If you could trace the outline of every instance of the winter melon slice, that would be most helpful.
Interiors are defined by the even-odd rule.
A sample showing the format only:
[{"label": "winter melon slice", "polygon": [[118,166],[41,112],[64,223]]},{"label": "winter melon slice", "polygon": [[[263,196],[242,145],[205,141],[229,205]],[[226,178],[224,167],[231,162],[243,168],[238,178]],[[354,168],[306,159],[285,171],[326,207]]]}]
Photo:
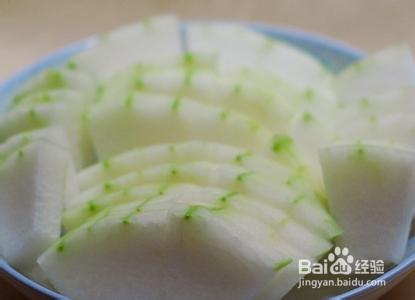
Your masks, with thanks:
[{"label": "winter melon slice", "polygon": [[218,55],[219,63],[221,69],[226,71],[235,70],[253,70],[262,71],[272,74],[295,87],[303,91],[313,88],[317,93],[323,97],[332,97],[331,83],[332,77],[316,59],[302,51],[287,44],[265,36],[242,26],[232,25],[226,25],[192,24],[188,29],[187,41],[190,51],[210,53],[214,53]]},{"label": "winter melon slice", "polygon": [[12,136],[21,132],[33,130],[51,126],[63,128],[69,139],[71,151],[75,161],[77,169],[90,163],[94,160],[94,155],[88,134],[87,134],[83,118],[85,105],[83,101],[79,98],[71,98],[73,101],[66,103],[62,101],[41,104],[23,105],[7,112],[0,116],[0,142]]},{"label": "winter melon slice", "polygon": [[179,164],[200,161],[208,161],[214,163],[234,164],[263,175],[281,181],[286,180],[297,171],[287,166],[278,162],[278,157],[274,160],[268,159],[264,156],[258,155],[244,149],[230,146],[224,144],[210,143],[196,140],[188,142],[173,144],[160,144],[132,150],[105,160],[97,164],[83,170],[78,175],[78,179],[81,189],[85,190],[99,184],[131,172],[135,172],[147,168],[168,163],[175,163]]},{"label": "winter melon slice", "polygon": [[415,84],[415,62],[409,47],[405,45],[390,47],[373,54],[353,64],[341,73],[335,78],[334,85],[337,93],[341,101],[357,101],[375,96],[389,93],[390,91],[399,90],[406,87],[413,87]]},{"label": "winter melon slice", "polygon": [[291,101],[285,98],[277,92],[270,91],[248,80],[244,80],[239,76],[231,74],[227,75],[220,74],[214,70],[200,70],[197,68],[190,68],[183,67],[149,72],[140,71],[132,72],[131,71],[118,75],[120,77],[110,81],[105,87],[101,98],[102,101],[107,101],[123,99],[134,91],[166,94],[177,97],[187,97],[199,102],[218,107],[225,110],[231,110],[245,114],[255,119],[259,119],[269,128],[277,131],[285,128],[292,114],[293,108],[295,101]]},{"label": "winter melon slice", "polygon": [[146,94],[138,93],[118,101],[98,104],[91,112],[89,116],[89,127],[94,145],[100,159],[105,159],[117,154],[139,147],[162,143],[174,143],[197,139],[203,140],[207,142],[214,142],[223,143],[270,155],[272,156],[271,146],[273,134],[258,122],[238,113],[206,105],[184,98],[153,94]]},{"label": "winter melon slice", "polygon": [[411,222],[415,207],[414,189],[414,166],[415,156],[413,152],[392,147],[359,143],[355,145],[341,145],[328,147],[321,150],[320,154],[325,183],[328,193],[330,210],[345,233],[338,238],[338,244],[348,248],[355,257],[367,259],[380,259],[388,263],[398,263],[403,257],[410,230]]},{"label": "winter melon slice", "polygon": [[288,181],[276,182],[237,166],[215,164],[204,162],[197,162],[182,165],[168,164],[146,169],[141,172],[128,174],[88,189],[73,199],[71,207],[65,213],[66,226],[76,226],[83,221],[79,216],[85,211],[89,211],[92,203],[94,209],[93,214],[106,207],[99,200],[103,195],[125,190],[137,185],[153,183],[179,183],[186,182],[204,186],[209,186],[227,189],[249,196],[253,198],[286,210],[299,222],[308,226],[323,236],[332,238],[340,233],[340,229],[314,194],[308,187],[301,184],[301,178],[292,182]]},{"label": "winter melon slice", "polygon": [[[129,203],[109,210],[69,234],[41,256],[38,261],[57,289],[69,296],[84,299],[124,297],[128,298],[138,294],[142,297],[152,299],[167,297],[171,299],[211,299],[219,297],[229,299],[253,299],[273,277],[284,268],[276,268],[285,264],[290,284],[285,283],[275,287],[284,295],[298,280],[298,273],[293,263],[294,259],[304,255],[281,240],[276,241],[271,229],[267,225],[233,209],[218,210],[204,206],[174,205],[168,210],[162,208],[142,206],[137,211],[135,203]],[[183,202],[179,199],[190,193],[169,197],[168,202]],[[208,201],[211,196],[217,198],[216,193],[208,193],[204,190],[200,195]],[[95,274],[109,274],[97,282]],[[78,270],[81,265],[87,271],[79,274]],[[123,278],[126,271],[134,276]],[[99,291],[98,295],[93,291]]]},{"label": "winter melon slice", "polygon": [[182,54],[179,22],[176,17],[167,15],[147,19],[141,22],[120,28],[99,37],[95,45],[91,48],[74,57],[70,62],[80,69],[89,72],[97,77],[100,82],[110,78],[114,74],[119,71],[134,64],[145,63],[169,63],[176,60]]},{"label": "winter melon slice", "polygon": [[72,188],[67,186],[68,183],[75,183],[68,178],[73,165],[70,152],[62,146],[64,137],[63,133],[57,136],[56,140],[52,142],[54,132],[49,135],[44,131],[45,138],[22,144],[15,150],[10,153],[0,162],[0,254],[15,267],[25,272],[29,271],[34,267],[37,256],[55,241],[60,236],[61,222],[61,215],[67,191]]}]

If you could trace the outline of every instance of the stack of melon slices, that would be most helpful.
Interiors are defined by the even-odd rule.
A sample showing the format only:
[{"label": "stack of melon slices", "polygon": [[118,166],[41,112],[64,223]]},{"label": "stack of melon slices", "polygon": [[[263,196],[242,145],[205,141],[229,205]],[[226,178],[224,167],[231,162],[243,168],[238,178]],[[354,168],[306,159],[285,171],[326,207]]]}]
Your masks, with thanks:
[{"label": "stack of melon slices", "polygon": [[[402,257],[415,204],[412,194],[414,153],[390,145],[389,136],[380,134],[370,139],[373,126],[381,134],[383,126],[403,129],[397,142],[411,148],[410,111],[390,110],[392,100],[398,99],[409,108],[414,66],[406,63],[412,59],[405,48],[390,49],[334,78],[315,58],[295,48],[237,25],[190,25],[183,37],[176,17],[164,16],[146,20],[99,37],[95,46],[74,57],[63,66],[37,75],[16,93],[7,112],[0,119],[0,254],[22,272],[30,273],[38,267],[56,291],[75,299],[280,299],[300,280],[296,263],[299,259],[320,260],[332,247],[334,241],[349,247],[358,256],[397,263]],[[368,122],[359,105],[372,96],[379,125]],[[383,84],[391,77],[396,79],[385,92]],[[381,249],[372,244],[373,236],[385,246]],[[318,153],[320,146],[324,178],[321,174]],[[343,126],[347,120],[353,120],[353,126]],[[386,229],[384,239],[377,237]],[[330,146],[342,142],[345,146]]]}]

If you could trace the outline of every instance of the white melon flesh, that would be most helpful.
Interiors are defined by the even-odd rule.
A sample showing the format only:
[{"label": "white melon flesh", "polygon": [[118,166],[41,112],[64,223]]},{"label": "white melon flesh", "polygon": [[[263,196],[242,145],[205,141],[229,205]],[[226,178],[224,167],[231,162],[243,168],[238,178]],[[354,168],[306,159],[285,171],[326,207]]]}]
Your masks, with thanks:
[{"label": "white melon flesh", "polygon": [[8,155],[24,147],[29,144],[34,142],[41,141],[49,143],[67,150],[69,149],[69,145],[66,134],[61,128],[57,127],[47,127],[42,129],[22,132],[12,136],[0,145],[0,160],[6,159]]},{"label": "white melon flesh", "polygon": [[[338,117],[336,121],[336,130],[338,135],[337,139],[341,141],[354,141],[361,140],[375,142],[388,143],[413,148],[415,147],[415,123],[411,112],[415,109],[415,102],[413,101],[415,96],[415,88],[407,88],[395,91],[391,91],[387,93],[369,98],[364,98],[359,101],[351,101],[343,103],[338,113]],[[355,121],[350,123],[351,118]]]},{"label": "white melon flesh", "polygon": [[25,145],[11,153],[1,162],[0,171],[0,254],[11,264],[21,270],[28,271],[34,266],[36,257],[55,241],[60,236],[61,222],[61,216],[68,180],[68,169],[73,167],[71,157],[68,150],[54,143],[39,139]]},{"label": "white melon flesh", "polygon": [[415,84],[415,61],[408,46],[403,45],[394,47],[387,48],[367,57],[353,64],[335,78],[334,85],[341,101],[358,101],[362,99],[384,94],[394,90],[400,90],[406,87],[413,87]]},{"label": "white melon flesh", "polygon": [[242,69],[264,71],[273,74],[297,88],[304,91],[310,88],[315,89],[320,96],[329,97],[333,95],[331,91],[331,77],[323,67],[311,56],[300,50],[285,43],[279,42],[242,26],[230,25],[215,25],[193,24],[188,27],[188,32],[187,40],[190,51],[218,54],[220,67],[225,71]]},{"label": "white melon flesh", "polygon": [[199,161],[208,161],[214,163],[221,163],[238,165],[248,170],[253,171],[278,180],[286,180],[296,171],[289,168],[275,160],[271,160],[243,149],[222,144],[213,143],[209,143],[201,141],[192,141],[176,144],[162,144],[136,149],[130,151],[111,158],[83,170],[78,175],[78,181],[83,191],[96,185],[128,173],[145,169],[154,166],[170,163],[187,163]]},{"label": "white melon flesh", "polygon": [[[110,298],[123,297],[130,298],[134,295],[139,295],[145,299],[159,299],[165,297],[172,299],[251,299],[263,291],[264,286],[285,269],[284,280],[274,285],[275,293],[283,295],[299,280],[295,260],[301,257],[313,258],[305,253],[297,250],[278,233],[284,230],[284,222],[275,227],[259,218],[263,211],[254,212],[258,208],[253,201],[240,199],[229,200],[223,209],[209,205],[215,202],[222,203],[216,190],[202,188],[193,192],[186,189],[181,193],[162,196],[143,205],[141,200],[112,208],[69,234],[43,254],[38,261],[57,289],[69,296],[79,299]],[[101,280],[96,280],[96,274],[108,274]],[[327,251],[331,244],[323,241],[323,248]],[[287,239],[292,239],[295,234],[287,234]],[[80,265],[86,272],[78,273]],[[127,272],[131,276],[122,276]],[[188,205],[196,201],[196,205]],[[238,204],[235,208],[231,203]]]},{"label": "white melon flesh", "polygon": [[61,89],[55,89],[43,91],[37,91],[30,93],[26,96],[22,97],[18,103],[12,103],[13,107],[11,108],[13,109],[17,107],[23,107],[21,106],[32,107],[38,105],[46,104],[50,103],[63,102],[68,105],[78,105],[82,101],[86,103],[94,99],[87,99],[83,94],[78,91],[71,89],[67,89],[63,88]]},{"label": "white melon flesh", "polygon": [[244,115],[195,102],[186,98],[178,98],[160,95],[139,93],[120,101],[99,104],[91,112],[89,116],[89,126],[93,142],[99,158],[105,159],[135,148],[154,144],[183,142],[189,140],[199,139],[208,142],[214,142],[223,143],[271,155],[271,146],[273,134],[256,121],[249,118]]},{"label": "white melon flesh", "polygon": [[227,189],[247,195],[255,199],[283,209],[289,212],[295,220],[298,220],[301,224],[305,224],[323,236],[330,238],[337,236],[340,232],[338,227],[307,185],[303,185],[300,177],[296,182],[284,181],[280,182],[269,180],[264,177],[237,166],[215,164],[203,162],[198,162],[181,165],[169,164],[146,169],[141,172],[128,174],[96,186],[85,191],[71,201],[73,207],[68,208],[70,212],[71,208],[78,213],[68,212],[66,216],[72,215],[71,219],[68,219],[66,225],[71,226],[76,226],[83,220],[79,217],[83,212],[88,211],[92,203],[95,208],[95,213],[109,205],[98,202],[101,197],[106,194],[124,190],[139,184],[186,182],[204,186],[211,186]]},{"label": "white melon flesh", "polygon": [[[34,100],[33,95],[39,96],[41,93],[45,93],[64,90],[79,93],[85,101],[90,102],[96,98],[96,81],[87,73],[77,70],[72,70],[64,67],[59,69],[52,69],[41,72],[26,83],[17,91],[10,104],[11,109],[15,107]],[[69,97],[65,93],[59,97]],[[46,98],[42,96],[43,99],[39,99],[40,101]],[[48,98],[53,98],[50,94]]]},{"label": "white melon flesh", "polygon": [[410,229],[415,206],[414,189],[414,171],[415,153],[391,147],[358,143],[354,145],[342,145],[325,148],[321,150],[320,155],[325,184],[328,192],[330,210],[344,231],[343,235],[338,238],[338,244],[349,248],[354,257],[369,259],[381,259],[388,263],[399,263],[403,256]]},{"label": "white melon flesh", "polygon": [[89,137],[86,130],[83,118],[84,110],[84,102],[80,99],[74,99],[70,103],[60,102],[24,106],[15,108],[0,116],[0,142],[14,135],[24,131],[39,129],[50,126],[63,128],[67,135],[70,143],[70,147],[77,167],[85,166],[94,160],[94,154],[91,146]]},{"label": "white melon flesh", "polygon": [[175,68],[171,69],[149,72],[144,72],[139,70],[135,72],[126,72],[105,86],[103,94],[101,98],[104,101],[123,99],[135,91],[158,93],[166,94],[178,97],[188,97],[202,103],[242,113],[259,120],[265,125],[271,129],[280,131],[285,128],[290,119],[292,107],[295,102],[290,103],[278,93],[273,93],[247,80],[244,80],[234,75],[222,75],[215,71],[184,68]]},{"label": "white melon flesh", "polygon": [[145,63],[168,63],[172,61],[176,61],[181,55],[181,48],[180,27],[179,22],[176,17],[172,16],[160,16],[162,17],[150,18],[144,21],[120,28],[106,34],[98,38],[95,45],[91,48],[74,57],[71,62],[81,69],[89,72],[93,74],[100,80],[105,80],[109,78],[116,72],[134,64]]}]

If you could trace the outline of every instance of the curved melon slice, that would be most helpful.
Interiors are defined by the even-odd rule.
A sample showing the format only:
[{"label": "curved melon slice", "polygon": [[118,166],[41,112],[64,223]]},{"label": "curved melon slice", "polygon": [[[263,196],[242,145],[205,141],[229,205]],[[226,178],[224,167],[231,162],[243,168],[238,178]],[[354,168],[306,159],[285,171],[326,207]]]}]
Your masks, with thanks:
[{"label": "curved melon slice", "polygon": [[130,151],[111,158],[83,170],[78,175],[78,179],[81,189],[85,190],[101,183],[131,172],[136,172],[151,167],[168,163],[187,163],[199,161],[208,161],[214,163],[221,163],[238,165],[249,170],[275,179],[279,181],[287,180],[297,170],[293,170],[278,162],[250,152],[243,149],[222,144],[202,142],[203,141],[191,141],[177,144],[162,144],[136,149]]},{"label": "curved melon slice", "polygon": [[139,70],[135,72],[126,72],[106,85],[101,100],[106,101],[124,99],[130,94],[135,91],[167,94],[172,96],[181,97],[189,97],[196,101],[228,110],[233,110],[247,115],[255,119],[261,120],[264,124],[272,130],[276,130],[280,131],[286,127],[292,113],[294,101],[289,102],[278,93],[274,93],[254,84],[250,81],[244,80],[236,76],[219,75],[216,71],[203,71],[197,69],[179,68],[172,69],[162,70],[155,72],[143,72]]},{"label": "curved melon slice", "polygon": [[70,182],[69,171],[73,167],[70,154],[63,146],[64,133],[55,136],[52,129],[47,134],[46,130],[42,133],[46,136],[21,145],[0,162],[0,254],[15,267],[24,271],[30,271],[34,265],[36,257],[60,236],[61,214],[67,191],[71,188],[66,185]]},{"label": "curved melon slice", "polygon": [[17,150],[24,147],[29,144],[34,142],[41,141],[60,147],[65,150],[69,151],[69,144],[65,132],[61,128],[55,127],[45,127],[47,128],[37,130],[22,132],[15,135],[7,139],[4,143],[0,144],[0,161],[6,160],[8,156]]},{"label": "curved melon slice", "polygon": [[[77,70],[73,70],[66,68],[62,68],[60,69],[50,69],[42,72],[35,76],[19,89],[16,93],[10,104],[10,108],[13,108],[22,104],[28,100],[34,94],[38,95],[43,92],[51,92],[57,90],[70,90],[81,94],[84,101],[90,102],[96,98],[96,82],[91,76],[84,72]],[[63,96],[67,98],[67,95]]]},{"label": "curved melon slice", "polygon": [[[140,202],[118,206],[107,211],[66,236],[41,256],[38,262],[58,290],[78,299],[93,299],[97,294],[88,291],[100,291],[99,297],[119,297],[128,298],[137,294],[146,299],[159,299],[168,295],[169,299],[252,299],[263,289],[264,285],[274,277],[275,271],[279,276],[281,271],[285,269],[289,284],[284,281],[274,287],[284,295],[298,280],[298,272],[293,262],[306,254],[297,250],[281,239],[276,239],[277,230],[264,223],[230,206],[220,209],[206,207],[200,203],[195,207],[187,204],[186,195],[193,195],[189,191],[173,196],[164,196],[159,201],[160,207],[153,202],[144,205]],[[218,198],[217,193],[203,189],[198,194],[206,205]],[[98,282],[94,274],[108,274]],[[86,272],[79,274],[78,270],[81,265]],[[167,209],[163,209],[163,203],[168,203]],[[126,272],[130,273],[128,277],[123,276]]]},{"label": "curved melon slice", "polygon": [[97,105],[91,112],[89,116],[89,126],[94,145],[100,159],[104,159],[117,154],[122,153],[137,147],[163,143],[174,143],[197,139],[212,142],[224,143],[273,156],[271,146],[273,135],[270,131],[261,126],[258,122],[241,114],[198,103],[186,98],[176,98],[167,96],[151,94],[135,94],[134,96],[128,97],[123,101],[116,101]]},{"label": "curved melon slice", "polygon": [[335,78],[334,85],[339,97],[343,101],[358,101],[364,98],[370,98],[379,95],[386,94],[391,91],[398,90],[410,86],[415,86],[415,62],[409,47],[405,45],[387,48],[353,64]]},{"label": "curved melon slice", "polygon": [[37,105],[62,102],[68,105],[79,105],[80,100],[85,102],[86,105],[88,101],[89,102],[94,99],[87,99],[81,92],[71,89],[66,89],[55,89],[43,91],[36,91],[29,94],[21,98],[19,102],[14,104],[12,102],[13,108],[25,106],[26,107],[33,107]]},{"label": "curved melon slice", "polygon": [[71,103],[60,102],[45,104],[41,104],[18,107],[0,116],[0,142],[18,133],[31,130],[39,129],[50,126],[63,128],[68,136],[72,153],[77,167],[79,168],[93,161],[94,155],[85,127],[83,118],[84,110],[84,102],[80,99],[72,98]]},{"label": "curved melon slice", "polygon": [[331,77],[320,64],[311,56],[300,50],[285,43],[272,39],[241,26],[231,25],[213,25],[193,24],[188,27],[188,34],[187,38],[188,46],[191,51],[210,53],[217,53],[219,57],[219,63],[223,70],[244,69],[268,71],[299,89],[304,90],[313,87],[323,94],[331,94],[330,87],[331,81]]},{"label": "curved melon slice", "polygon": [[95,75],[100,80],[104,80],[108,79],[116,72],[134,64],[143,63],[158,63],[174,61],[181,55],[181,48],[180,27],[179,22],[175,16],[161,16],[160,17],[150,18],[134,24],[117,29],[99,37],[93,47],[74,57],[71,61],[72,64],[77,66],[79,69],[87,71]]},{"label": "curved melon slice", "polygon": [[[342,141],[351,141],[362,140],[376,142],[388,143],[405,146],[411,148],[415,147],[415,123],[413,119],[412,112],[415,108],[415,103],[413,100],[415,96],[415,88],[408,88],[397,91],[391,91],[382,95],[378,95],[370,98],[365,98],[359,101],[352,101],[343,104],[338,113],[338,117],[336,123],[338,135],[338,139]],[[351,119],[355,120],[351,125],[350,121]]]},{"label": "curved melon slice", "polygon": [[338,244],[347,247],[355,257],[369,259],[381,259],[388,263],[399,263],[403,256],[408,238],[413,214],[415,208],[414,189],[414,171],[415,153],[391,147],[372,145],[359,143],[355,145],[342,145],[329,147],[322,150],[320,154],[325,183],[328,193],[330,210],[345,232],[338,239]]},{"label": "curved melon slice", "polygon": [[[285,181],[278,183],[267,179],[262,176],[236,166],[226,165],[219,165],[203,162],[198,162],[180,165],[169,164],[147,169],[141,172],[128,174],[87,190],[71,201],[72,205],[65,213],[65,224],[67,228],[79,225],[83,220],[81,216],[86,212],[95,213],[110,204],[105,199],[100,203],[100,198],[106,194],[124,190],[141,184],[156,183],[177,183],[185,182],[228,189],[249,196],[253,198],[286,210],[299,222],[306,225],[327,238],[332,238],[341,232],[336,224],[308,187],[301,184],[301,178],[297,178],[293,181]],[[93,211],[90,210],[91,206],[95,207]],[[124,195],[127,201],[129,197]]]}]

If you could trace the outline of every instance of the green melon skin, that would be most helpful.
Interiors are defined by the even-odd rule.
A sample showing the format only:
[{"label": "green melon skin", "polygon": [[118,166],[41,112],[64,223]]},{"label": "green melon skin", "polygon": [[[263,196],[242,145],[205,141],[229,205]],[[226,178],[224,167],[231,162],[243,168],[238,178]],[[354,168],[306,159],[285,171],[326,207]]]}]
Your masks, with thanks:
[{"label": "green melon skin", "polygon": [[349,248],[354,257],[364,259],[380,259],[387,263],[398,263],[403,257],[410,229],[411,222],[415,207],[415,200],[413,195],[415,157],[413,152],[389,146],[375,145],[362,143],[333,146],[321,150],[320,157],[324,176],[324,180],[328,194],[330,211],[344,231],[342,235],[336,240],[337,244]]},{"label": "green melon skin", "polygon": [[[86,220],[82,216],[91,216],[111,204],[106,201],[99,201],[102,196],[117,192],[121,193],[121,201],[128,201],[128,195],[122,194],[125,190],[141,184],[158,183],[167,183],[166,189],[169,183],[182,182],[188,182],[203,186],[210,186],[223,188],[247,195],[255,199],[283,209],[289,213],[294,219],[307,226],[319,234],[329,239],[339,235],[341,231],[324,207],[316,197],[313,192],[299,182],[284,181],[279,183],[268,178],[236,166],[215,164],[204,162],[197,162],[182,165],[168,164],[146,169],[140,172],[127,174],[111,181],[100,184],[85,191],[71,201],[71,205],[65,213],[65,227],[70,230]],[[91,211],[91,204],[94,209]]]},{"label": "green melon skin", "polygon": [[19,145],[0,161],[0,254],[12,265],[23,272],[30,272],[35,265],[37,256],[59,238],[61,227],[61,215],[65,199],[74,187],[68,187],[69,183],[75,182],[67,176],[74,175],[73,164],[69,151],[62,146],[64,136],[62,132],[54,135],[54,130],[50,129],[48,134],[44,129],[42,139],[39,133],[33,133],[36,138],[24,144],[14,143],[19,139],[13,138],[5,144]]},{"label": "green melon skin", "polygon": [[[272,280],[274,284],[274,294],[284,295],[298,280],[297,259],[304,256],[314,260],[312,256],[298,250],[290,244],[295,234],[290,234],[290,221],[278,223],[286,218],[276,210],[269,210],[267,218],[264,209],[260,209],[255,202],[236,195],[235,199],[224,202],[220,199],[230,192],[216,189],[195,187],[191,190],[186,186],[182,190],[159,196],[144,203],[140,200],[111,208],[103,212],[80,227],[69,233],[43,254],[38,261],[41,267],[52,280],[53,285],[60,291],[71,297],[79,299],[95,299],[95,291],[100,291],[99,296],[110,299],[117,297],[131,297],[132,293],[146,299],[158,299],[169,295],[169,299],[251,299],[264,291],[266,283]],[[88,271],[74,276],[80,266]],[[101,280],[97,280],[96,274],[108,274]],[[325,242],[324,250],[332,246]],[[282,237],[281,232],[286,230],[287,234]],[[125,278],[125,271],[132,275]],[[284,280],[279,276],[284,274]]]}]

